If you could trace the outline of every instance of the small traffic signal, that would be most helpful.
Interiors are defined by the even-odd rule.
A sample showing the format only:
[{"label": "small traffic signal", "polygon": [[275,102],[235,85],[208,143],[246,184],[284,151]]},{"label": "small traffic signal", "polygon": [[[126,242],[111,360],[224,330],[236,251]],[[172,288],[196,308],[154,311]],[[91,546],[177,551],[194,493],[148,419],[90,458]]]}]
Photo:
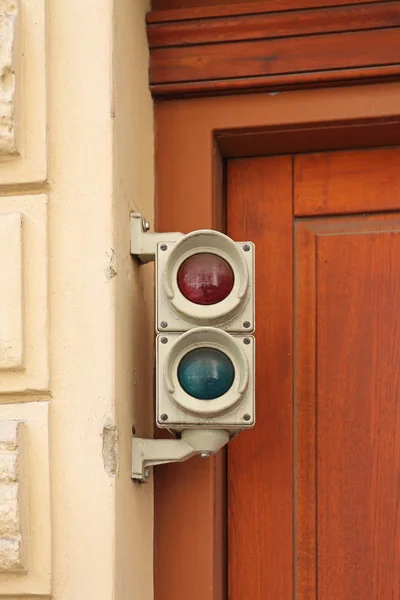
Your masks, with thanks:
[{"label": "small traffic signal", "polygon": [[198,230],[185,235],[178,233],[148,233],[149,225],[138,212],[131,215],[131,252],[142,263],[156,260],[157,399],[156,406],[156,422],[158,427],[168,429],[180,439],[158,439],[132,438],[132,478],[147,482],[150,466],[186,460],[195,454],[205,458],[215,453],[242,430],[253,427],[255,423],[255,399],[254,384],[255,362],[255,340],[251,334],[255,329],[254,246],[251,242],[235,242],[224,234],[210,230]]},{"label": "small traffic signal", "polygon": [[161,242],[157,247],[157,341],[157,426],[175,431],[196,427],[225,428],[233,433],[253,426],[255,421],[254,398],[254,338],[248,333],[254,330],[254,245],[249,242],[235,242],[221,232],[200,230],[190,233],[173,243]]}]

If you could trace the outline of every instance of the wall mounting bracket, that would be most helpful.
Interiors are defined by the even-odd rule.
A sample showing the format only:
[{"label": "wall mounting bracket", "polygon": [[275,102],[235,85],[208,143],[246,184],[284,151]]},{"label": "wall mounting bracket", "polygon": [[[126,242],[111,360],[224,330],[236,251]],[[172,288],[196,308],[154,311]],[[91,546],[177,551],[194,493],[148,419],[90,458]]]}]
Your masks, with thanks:
[{"label": "wall mounting bracket", "polygon": [[138,212],[131,212],[130,217],[131,254],[137,257],[140,263],[143,264],[154,261],[157,244],[163,242],[174,242],[179,240],[184,234],[179,232],[157,233],[153,233],[149,231],[150,225],[148,221]]},{"label": "wall mounting bracket", "polygon": [[149,467],[169,463],[185,461],[194,456],[199,455],[203,458],[207,458],[219,451],[230,440],[230,433],[226,430],[189,430],[182,431],[181,439],[149,439],[132,437],[132,479],[141,482],[147,482],[150,474]]}]

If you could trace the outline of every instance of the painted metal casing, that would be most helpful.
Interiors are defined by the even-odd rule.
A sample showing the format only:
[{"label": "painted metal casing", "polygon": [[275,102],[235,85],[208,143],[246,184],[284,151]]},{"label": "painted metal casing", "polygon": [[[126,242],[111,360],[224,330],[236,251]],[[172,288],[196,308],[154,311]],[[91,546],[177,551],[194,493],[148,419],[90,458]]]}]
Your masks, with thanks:
[{"label": "painted metal casing", "polygon": [[[175,431],[181,431],[189,428],[226,429],[233,435],[243,429],[252,428],[255,423],[254,375],[255,369],[255,340],[252,336],[232,335],[220,329],[209,327],[199,327],[183,333],[173,332],[164,333],[157,336],[157,391],[156,418],[157,426]],[[234,381],[228,392],[213,400],[199,400],[187,394],[180,385],[177,374],[179,362],[186,353],[198,347],[216,348],[226,353],[234,365],[235,373]]]},{"label": "painted metal casing", "polygon": [[[182,332],[195,327],[212,326],[233,333],[251,333],[255,329],[254,254],[254,244],[250,242],[235,242],[220,232],[209,230],[199,230],[186,235],[176,242],[164,242],[157,244],[156,255],[156,328],[158,332]],[[229,296],[217,304],[204,306],[189,301],[182,295],[177,283],[177,273],[182,263],[188,258],[196,253],[211,253],[223,257],[230,265],[234,274],[234,286]]]}]

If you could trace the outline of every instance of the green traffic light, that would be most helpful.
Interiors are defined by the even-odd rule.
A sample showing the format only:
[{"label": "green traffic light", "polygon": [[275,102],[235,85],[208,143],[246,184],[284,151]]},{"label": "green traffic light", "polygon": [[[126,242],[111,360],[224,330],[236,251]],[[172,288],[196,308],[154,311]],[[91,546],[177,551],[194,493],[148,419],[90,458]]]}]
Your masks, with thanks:
[{"label": "green traffic light", "polygon": [[225,394],[231,387],[233,383],[235,375],[235,370],[232,361],[225,353],[214,348],[201,347],[188,352],[181,360],[178,367],[178,379],[181,386],[185,392],[196,399],[205,400],[213,400]]}]

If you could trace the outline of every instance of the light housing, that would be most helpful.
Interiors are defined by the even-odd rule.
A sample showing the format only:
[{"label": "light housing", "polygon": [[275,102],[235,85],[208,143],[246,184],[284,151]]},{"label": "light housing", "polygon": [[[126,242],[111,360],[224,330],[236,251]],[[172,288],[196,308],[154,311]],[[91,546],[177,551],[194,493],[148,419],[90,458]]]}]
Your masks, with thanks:
[{"label": "light housing", "polygon": [[156,329],[160,334],[157,338],[157,397],[156,420],[158,426],[169,429],[178,439],[151,439],[132,436],[132,479],[147,482],[152,466],[185,461],[195,455],[207,458],[219,451],[228,441],[242,430],[253,427],[255,422],[254,373],[254,338],[248,334],[254,330],[254,245],[250,242],[237,242],[218,232],[203,229],[184,235],[179,232],[151,233],[148,221],[139,213],[130,213],[131,239],[131,254],[142,264],[156,260]]},{"label": "light housing", "polygon": [[[254,245],[250,242],[235,242],[222,233],[210,230],[199,230],[186,235],[176,242],[157,244],[157,300],[156,313],[157,331],[185,331],[194,327],[209,326],[218,327],[231,332],[252,332],[254,328]],[[210,276],[207,282],[207,264],[203,265],[204,277],[204,288],[208,295],[213,295],[214,301],[201,303],[196,290],[191,294],[190,281],[185,291],[182,286],[182,270],[186,268],[186,276],[191,266],[199,272],[199,268],[195,263],[196,255],[207,262],[207,256],[211,262],[219,263],[219,269],[210,266]],[[220,300],[211,280],[211,275],[217,286],[220,281],[221,289]],[[228,277],[231,270],[232,278]]]},{"label": "light housing", "polygon": [[[253,336],[233,336],[220,329],[209,327],[200,327],[188,331],[183,334],[175,333],[160,334],[157,338],[157,423],[158,427],[179,431],[189,428],[204,426],[211,428],[226,428],[233,433],[254,426],[255,420],[254,391],[254,348],[255,342]],[[217,350],[227,356],[234,369],[233,383],[226,392],[213,399],[200,399],[186,392],[180,382],[178,372],[182,360],[193,351],[201,348]]]}]

